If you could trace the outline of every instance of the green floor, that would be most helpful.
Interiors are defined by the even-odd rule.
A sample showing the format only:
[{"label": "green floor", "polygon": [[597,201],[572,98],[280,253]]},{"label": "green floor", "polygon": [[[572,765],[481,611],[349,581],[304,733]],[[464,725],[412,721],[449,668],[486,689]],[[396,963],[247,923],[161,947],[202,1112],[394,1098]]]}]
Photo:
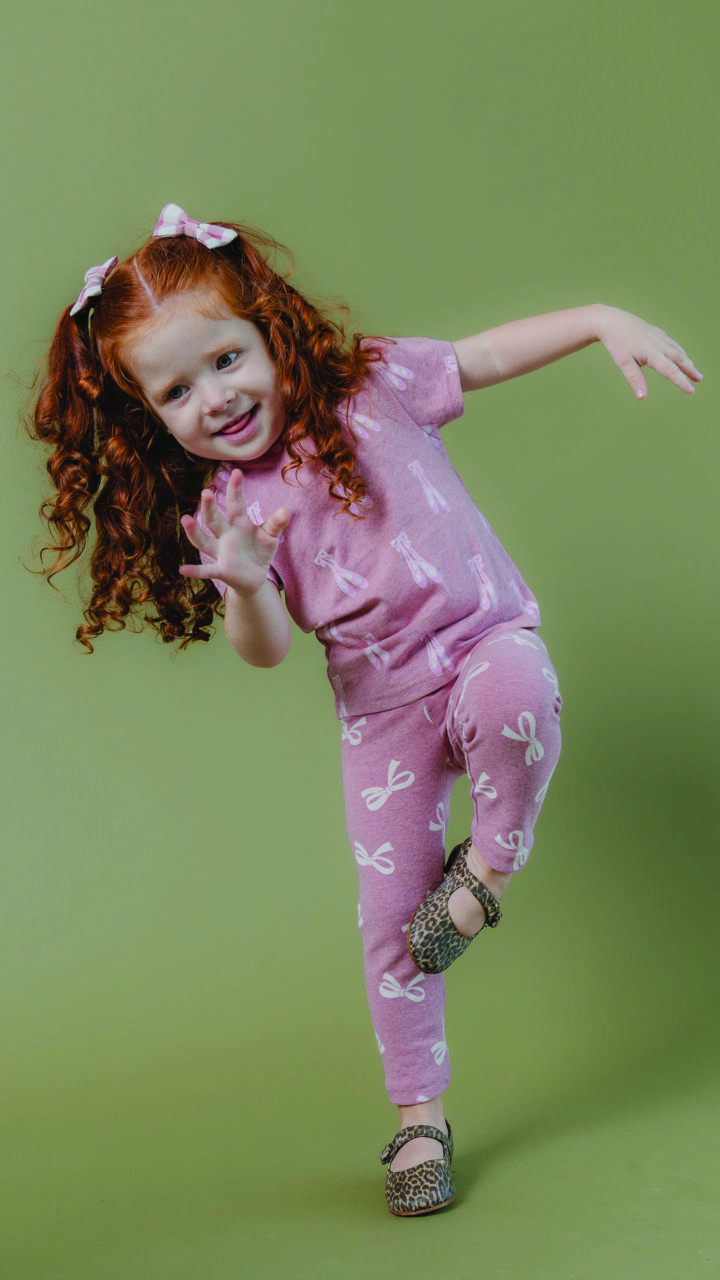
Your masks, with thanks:
[{"label": "green floor", "polygon": [[[573,919],[563,908],[562,885],[534,871],[506,913],[505,930],[472,949],[449,976],[448,1034],[456,1071],[447,1106],[456,1136],[457,1201],[447,1211],[424,1219],[394,1219],[385,1211],[379,1151],[395,1130],[359,985],[359,948],[331,935],[337,958],[330,972],[319,948],[299,966],[224,968],[214,961],[209,930],[192,938],[181,916],[162,941],[162,952],[118,953],[116,968],[73,970],[69,943],[56,989],[48,973],[42,1011],[27,1000],[12,1013],[19,1040],[6,1046],[13,1095],[2,1135],[3,1280],[228,1280],[232,1277],[434,1277],[494,1280],[672,1280],[717,1275],[720,1260],[719,1089],[711,992],[700,983],[709,939],[700,902],[692,949],[674,932],[659,946],[664,927],[649,904],[632,937],[627,926],[638,902],[632,893],[618,908],[613,945],[591,908],[602,873],[593,873]],[[232,945],[217,903],[217,952],[254,946],[264,927],[256,922]],[[545,936],[533,924],[554,902],[563,923]],[[293,932],[287,916],[283,942],[292,961]],[[581,948],[584,963],[561,963]],[[170,895],[163,908],[171,919],[177,903]]]},{"label": "green floor", "polygon": [[611,1101],[535,1097],[532,1107],[456,1097],[454,1115],[458,1131],[457,1198],[452,1208],[430,1218],[398,1220],[385,1213],[377,1153],[384,1135],[379,1116],[335,1103],[326,1123],[296,1115],[289,1098],[263,1098],[246,1111],[226,1082],[211,1093],[163,1089],[161,1079],[152,1081],[154,1097],[140,1092],[84,1102],[72,1097],[52,1115],[36,1116],[4,1139],[5,1278],[16,1280],[222,1279],[237,1275],[269,1277],[391,1277],[398,1275],[555,1280],[603,1280],[616,1276],[660,1280],[718,1274],[717,1134],[720,1122],[720,1091],[700,1081],[679,1078],[664,1083],[636,1080]]}]

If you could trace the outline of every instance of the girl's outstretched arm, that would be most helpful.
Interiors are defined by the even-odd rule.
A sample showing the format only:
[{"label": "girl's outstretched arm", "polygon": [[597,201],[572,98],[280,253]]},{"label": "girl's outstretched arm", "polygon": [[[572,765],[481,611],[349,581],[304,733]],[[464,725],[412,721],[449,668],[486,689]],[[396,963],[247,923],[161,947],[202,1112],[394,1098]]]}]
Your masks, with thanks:
[{"label": "girl's outstretched arm", "polygon": [[681,347],[662,330],[623,310],[603,304],[592,305],[539,315],[511,322],[453,343],[457,357],[463,391],[474,390],[513,378],[541,367],[597,341],[602,342],[628,381],[638,399],[647,395],[647,385],[640,369],[647,364],[687,393],[694,393],[693,381],[700,381],[702,376]]}]

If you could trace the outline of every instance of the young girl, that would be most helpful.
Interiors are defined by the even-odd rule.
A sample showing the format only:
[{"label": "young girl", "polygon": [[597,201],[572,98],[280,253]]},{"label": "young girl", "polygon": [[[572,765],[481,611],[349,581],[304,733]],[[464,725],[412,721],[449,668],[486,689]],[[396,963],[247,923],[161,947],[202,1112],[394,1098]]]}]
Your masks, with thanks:
[{"label": "young girl", "polygon": [[[42,506],[58,551],[49,576],[81,555],[94,518],[96,538],[91,560],[92,590],[77,637],[88,649],[105,628],[120,629],[138,607],[166,642],[207,640],[213,615],[223,613],[226,638],[246,663],[277,665],[289,650],[292,617],[303,630],[314,630],[326,653],[341,729],[348,832],[360,880],[359,918],[369,1001],[390,1098],[398,1107],[401,1128],[383,1153],[389,1209],[403,1215],[431,1212],[453,1200],[452,1137],[441,1102],[451,1074],[443,1027],[444,971],[485,925],[497,926],[504,889],[531,853],[534,826],[558,757],[560,697],[554,669],[539,635],[538,604],[447,460],[439,429],[463,413],[463,394],[525,373],[599,340],[641,399],[647,392],[640,366],[649,365],[688,393],[702,376],[681,348],[661,330],[619,309],[599,304],[523,319],[456,342],[354,338],[348,350],[342,332],[271,268],[264,254],[275,242],[234,224],[197,224],[176,205],[167,205],[149,241],[122,264],[115,257],[86,272],[84,289],[60,319],[30,434],[55,447],[47,465],[59,495]],[[451,786],[462,773],[470,778],[474,810],[471,836],[442,863]],[[188,563],[187,539],[200,553],[201,563]]]}]

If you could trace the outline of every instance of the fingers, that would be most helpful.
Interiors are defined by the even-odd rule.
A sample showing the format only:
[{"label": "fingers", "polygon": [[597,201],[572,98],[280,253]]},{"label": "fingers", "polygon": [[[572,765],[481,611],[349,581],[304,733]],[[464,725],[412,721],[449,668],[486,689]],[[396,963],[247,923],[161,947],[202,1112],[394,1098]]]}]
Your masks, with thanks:
[{"label": "fingers", "polygon": [[681,389],[690,394],[694,394],[694,387],[691,381],[682,370],[679,362],[666,355],[665,357],[660,359],[655,362],[650,362],[655,369],[659,373]]},{"label": "fingers", "polygon": [[[703,377],[690,358],[684,350],[676,343],[670,340],[670,345],[666,353],[669,359],[690,379],[695,382],[702,381]],[[694,390],[693,388],[685,388],[687,389]]]},{"label": "fingers", "polygon": [[279,507],[264,523],[264,529],[271,537],[277,537],[288,524],[291,518],[291,512],[283,507]]},{"label": "fingers", "polygon": [[209,578],[213,577],[217,566],[213,567],[206,564],[189,564],[185,565],[181,565],[179,571],[181,575],[198,579]]},{"label": "fingers", "polygon": [[661,354],[652,353],[647,359],[647,364],[664,377],[686,393],[694,394],[695,389],[691,381],[702,381],[702,376],[684,351],[673,343]]},{"label": "fingers", "polygon": [[663,349],[646,348],[644,352],[639,348],[635,354],[628,355],[623,359],[616,357],[616,362],[623,373],[637,398],[642,399],[647,396],[647,384],[640,368],[646,365],[688,394],[694,394],[693,382],[700,382],[704,377],[683,350],[663,333]]},{"label": "fingers", "polygon": [[225,532],[228,526],[227,522],[221,514],[217,506],[214,490],[210,489],[203,489],[201,494],[200,513],[203,521],[212,534],[219,538]]},{"label": "fingers", "polygon": [[226,491],[226,504],[228,519],[231,523],[237,518],[246,515],[246,506],[242,491],[243,474],[240,469],[235,469],[231,472]]},{"label": "fingers", "polygon": [[181,524],[189,540],[197,549],[214,555],[216,547],[216,538],[209,536],[202,528],[194,516],[186,515],[181,516]]},{"label": "fingers", "polygon": [[636,398],[645,399],[648,390],[646,382],[641,370],[646,364],[687,394],[693,394],[695,389],[693,384],[702,381],[703,376],[681,346],[662,329],[619,309],[611,308],[607,312],[601,339],[628,382]]}]

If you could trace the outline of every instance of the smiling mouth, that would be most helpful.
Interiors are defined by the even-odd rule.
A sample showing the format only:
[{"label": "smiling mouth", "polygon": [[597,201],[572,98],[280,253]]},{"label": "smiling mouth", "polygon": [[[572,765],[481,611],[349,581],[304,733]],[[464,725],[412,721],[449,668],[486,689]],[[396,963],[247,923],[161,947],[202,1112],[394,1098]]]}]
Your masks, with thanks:
[{"label": "smiling mouth", "polygon": [[215,437],[220,436],[231,436],[242,435],[246,430],[252,426],[258,407],[257,403],[244,414],[228,423],[221,429],[213,434]]}]

